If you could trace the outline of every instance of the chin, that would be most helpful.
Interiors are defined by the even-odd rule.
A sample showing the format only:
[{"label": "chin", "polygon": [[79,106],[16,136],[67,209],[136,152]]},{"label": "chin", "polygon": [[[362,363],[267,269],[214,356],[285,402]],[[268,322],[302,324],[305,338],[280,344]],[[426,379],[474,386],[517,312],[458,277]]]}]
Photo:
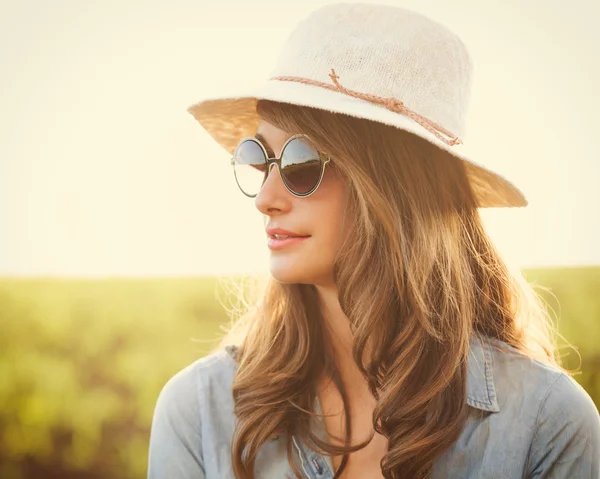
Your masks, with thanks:
[{"label": "chin", "polygon": [[301,268],[292,266],[290,267],[285,267],[281,265],[275,265],[271,264],[270,271],[272,277],[277,281],[284,284],[305,283],[309,282],[310,276],[305,274],[304,272],[300,271]]},{"label": "chin", "polygon": [[289,261],[288,258],[280,258],[272,257],[270,263],[270,272],[272,277],[277,281],[284,284],[312,284],[317,285],[323,283],[322,278],[331,276],[329,275],[324,275],[319,267],[312,267],[308,264],[296,261]]}]

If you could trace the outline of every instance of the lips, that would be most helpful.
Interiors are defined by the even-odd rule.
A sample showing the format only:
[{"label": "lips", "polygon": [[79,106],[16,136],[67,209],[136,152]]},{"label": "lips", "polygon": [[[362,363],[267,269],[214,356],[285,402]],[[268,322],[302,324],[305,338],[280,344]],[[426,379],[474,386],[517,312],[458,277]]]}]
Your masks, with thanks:
[{"label": "lips", "polygon": [[272,250],[277,250],[293,246],[302,243],[305,239],[310,237],[310,235],[306,235],[281,228],[268,227],[266,231],[268,235],[268,247]]},{"label": "lips", "polygon": [[297,238],[305,238],[309,236],[292,235],[287,235],[275,234],[273,235],[269,235],[270,237],[278,239]]},{"label": "lips", "polygon": [[270,237],[266,245],[272,250],[278,250],[294,246],[302,243],[311,236],[296,236],[292,237],[279,238],[275,237]]},{"label": "lips", "polygon": [[311,235],[305,235],[281,228],[267,228],[266,231],[270,239],[276,239],[299,238],[305,238]]}]

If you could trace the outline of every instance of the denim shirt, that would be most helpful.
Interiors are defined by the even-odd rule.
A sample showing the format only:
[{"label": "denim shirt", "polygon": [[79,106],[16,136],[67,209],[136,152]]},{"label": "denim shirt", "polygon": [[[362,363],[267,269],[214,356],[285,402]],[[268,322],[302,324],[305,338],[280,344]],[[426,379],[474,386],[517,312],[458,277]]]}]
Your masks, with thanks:
[{"label": "denim shirt", "polygon": [[[504,343],[474,339],[471,343],[468,364],[467,395],[469,415],[459,438],[433,465],[432,479],[449,478],[600,478],[600,416],[589,395],[565,373],[522,355]],[[156,403],[150,436],[148,479],[219,479],[234,478],[230,454],[235,422],[232,382],[237,365],[233,355],[235,348],[228,346],[198,360],[176,374],[164,386]],[[287,458],[284,438],[275,438],[263,444],[257,454],[254,471],[256,479],[278,479],[295,477]],[[292,437],[293,453],[305,479],[331,479],[334,475],[331,458],[314,453],[297,437]],[[314,411],[321,413],[321,407],[317,398]],[[504,346],[510,351],[500,351],[495,344]]]}]

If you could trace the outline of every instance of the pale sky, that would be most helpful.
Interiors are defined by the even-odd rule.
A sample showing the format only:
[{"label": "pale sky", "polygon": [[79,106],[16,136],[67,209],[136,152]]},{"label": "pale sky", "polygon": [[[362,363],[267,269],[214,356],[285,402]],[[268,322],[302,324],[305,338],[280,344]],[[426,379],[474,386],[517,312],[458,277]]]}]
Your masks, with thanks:
[{"label": "pale sky", "polygon": [[[0,276],[173,276],[267,271],[268,255],[262,219],[251,200],[238,192],[226,154],[185,110],[203,97],[234,90],[268,76],[282,45],[297,21],[328,1],[288,1],[118,0],[76,1],[0,0]],[[482,1],[478,0],[404,0],[384,2],[417,10],[449,26],[467,43],[476,67],[464,146],[482,163],[499,170],[523,190],[531,203],[526,209],[488,210],[484,212],[487,228],[508,261],[521,267],[600,264],[600,187],[600,153],[596,143],[600,129],[600,53],[600,1],[529,0]]]}]

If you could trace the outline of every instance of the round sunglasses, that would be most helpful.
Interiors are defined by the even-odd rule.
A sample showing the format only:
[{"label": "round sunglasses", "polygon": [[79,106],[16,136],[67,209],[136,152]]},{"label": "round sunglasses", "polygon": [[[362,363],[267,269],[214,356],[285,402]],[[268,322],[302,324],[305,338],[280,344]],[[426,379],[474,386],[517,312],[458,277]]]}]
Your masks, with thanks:
[{"label": "round sunglasses", "polygon": [[250,137],[242,139],[236,148],[231,161],[236,181],[241,191],[248,197],[254,197],[258,194],[270,171],[271,164],[277,164],[284,184],[288,191],[298,197],[307,197],[316,191],[320,184],[324,175],[325,165],[331,161],[329,155],[318,150],[310,138],[303,134],[292,135],[285,143],[279,157],[269,157],[267,150],[258,138]]}]

